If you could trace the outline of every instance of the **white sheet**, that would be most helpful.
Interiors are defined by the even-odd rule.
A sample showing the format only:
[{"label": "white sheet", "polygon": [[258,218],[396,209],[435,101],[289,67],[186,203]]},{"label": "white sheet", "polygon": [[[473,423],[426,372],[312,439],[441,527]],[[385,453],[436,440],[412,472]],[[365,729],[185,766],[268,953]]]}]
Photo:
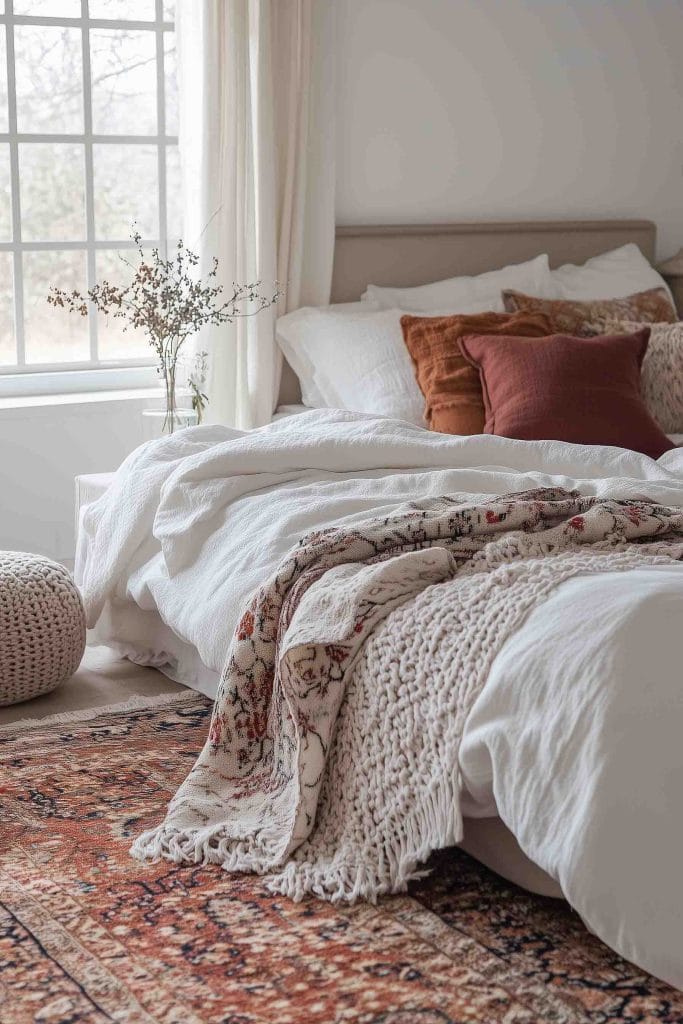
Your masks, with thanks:
[{"label": "white sheet", "polygon": [[[142,447],[127,460],[104,497],[83,512],[76,568],[96,640],[117,643],[137,660],[157,664],[176,658],[175,678],[197,685],[186,673],[197,672],[196,648],[213,686],[244,600],[304,532],[340,520],[349,524],[388,511],[408,500],[455,492],[473,497],[557,484],[587,494],[648,497],[683,507],[683,450],[672,450],[657,461],[620,449],[549,442],[523,442],[484,435],[462,438],[436,434],[396,421],[322,409],[283,419],[248,434],[206,426]],[[673,934],[683,935],[683,890],[674,884],[675,864],[683,847],[683,792],[681,671],[675,648],[683,626],[683,576],[678,565],[665,574],[631,575],[632,588],[603,579],[564,584],[504,648],[467,727],[463,761],[470,797],[467,814],[501,814],[527,854],[556,880],[587,922],[609,945],[683,988],[683,953]]]},{"label": "white sheet", "polygon": [[683,663],[681,659],[681,632],[683,628],[683,563],[580,578],[562,583],[502,649],[467,723],[459,759],[469,794],[462,806],[467,815],[500,815],[528,857],[554,879],[591,930],[627,958],[677,986],[683,988],[683,887],[680,882],[683,845]]}]

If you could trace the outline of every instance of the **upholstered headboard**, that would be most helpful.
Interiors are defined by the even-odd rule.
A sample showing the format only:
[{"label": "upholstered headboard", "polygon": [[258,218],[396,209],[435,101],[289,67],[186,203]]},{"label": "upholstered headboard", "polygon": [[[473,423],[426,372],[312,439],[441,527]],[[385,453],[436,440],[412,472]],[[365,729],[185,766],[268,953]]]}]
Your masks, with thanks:
[{"label": "upholstered headboard", "polygon": [[[331,302],[356,301],[369,283],[407,287],[460,275],[478,274],[547,253],[552,267],[568,262],[576,263],[629,242],[635,242],[649,260],[654,259],[656,231],[654,223],[644,220],[589,220],[585,221],[540,221],[381,226],[338,226],[336,233]],[[299,383],[292,370],[284,365],[279,403],[300,401]]]}]

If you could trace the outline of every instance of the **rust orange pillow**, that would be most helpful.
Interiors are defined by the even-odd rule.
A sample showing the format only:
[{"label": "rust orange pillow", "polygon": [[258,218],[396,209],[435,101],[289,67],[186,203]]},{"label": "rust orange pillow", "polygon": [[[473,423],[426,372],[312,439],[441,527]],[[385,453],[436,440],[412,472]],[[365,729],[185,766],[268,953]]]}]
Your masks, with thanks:
[{"label": "rust orange pillow", "polygon": [[638,321],[644,323],[676,323],[677,315],[665,288],[653,288],[623,298],[583,301],[543,299],[508,289],[501,292],[505,309],[511,312],[543,313],[551,319],[553,332],[580,336],[587,336],[606,330],[609,321],[620,320]]},{"label": "rust orange pillow", "polygon": [[502,336],[491,337],[471,336],[460,339],[462,354],[481,375],[486,415],[485,432],[524,440],[553,440],[622,447],[657,458],[674,446],[647,411],[640,394],[640,369],[648,345],[650,328],[646,327],[634,333],[585,338],[562,335],[532,339]]},{"label": "rust orange pillow", "polygon": [[425,418],[430,430],[453,434],[477,434],[483,432],[485,417],[479,373],[465,359],[459,347],[459,339],[470,334],[489,335],[499,334],[539,337],[553,333],[548,317],[540,313],[501,313],[488,312],[480,314],[428,317],[405,315],[400,319],[405,343],[414,365],[417,382],[425,398]]}]

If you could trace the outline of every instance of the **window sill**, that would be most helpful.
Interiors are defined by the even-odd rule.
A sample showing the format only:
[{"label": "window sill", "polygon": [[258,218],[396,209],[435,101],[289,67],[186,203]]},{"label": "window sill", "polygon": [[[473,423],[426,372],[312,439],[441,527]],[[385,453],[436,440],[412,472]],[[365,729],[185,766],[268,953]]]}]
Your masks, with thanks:
[{"label": "window sill", "polygon": [[58,396],[72,394],[91,394],[99,391],[104,393],[152,388],[159,382],[159,376],[153,363],[125,366],[89,367],[40,370],[33,372],[4,373],[0,375],[0,399],[26,398],[31,399],[43,395],[49,399]]},{"label": "window sill", "polygon": [[154,400],[163,401],[163,390],[158,386],[149,388],[138,388],[104,391],[57,393],[38,395],[23,395],[0,397],[0,416],[25,413],[32,415],[48,415],[58,407],[65,412],[72,410],[76,411],[84,407],[96,412],[98,405],[104,413],[115,404],[126,403],[138,403],[141,409],[147,407]]}]

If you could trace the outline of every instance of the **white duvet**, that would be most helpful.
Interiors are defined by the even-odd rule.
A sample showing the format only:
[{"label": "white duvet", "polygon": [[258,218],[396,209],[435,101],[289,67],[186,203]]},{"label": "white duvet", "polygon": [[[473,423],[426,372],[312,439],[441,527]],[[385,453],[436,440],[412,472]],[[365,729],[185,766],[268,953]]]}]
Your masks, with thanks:
[{"label": "white duvet", "polygon": [[[201,427],[141,448],[126,460],[106,495],[83,512],[76,568],[94,637],[145,663],[173,662],[176,679],[198,686],[197,650],[209,680],[215,680],[245,599],[304,532],[334,522],[355,522],[410,500],[454,492],[472,497],[556,485],[590,494],[624,497],[645,495],[666,504],[683,506],[683,449],[671,451],[657,461],[619,449],[546,442],[522,442],[488,436],[454,438],[391,420],[326,410],[284,419],[247,434],[216,427]],[[683,889],[679,879],[683,853],[683,564],[564,582],[502,649],[467,724],[460,759],[467,790],[464,809],[468,815],[500,815],[530,858],[552,876],[590,928],[619,952],[683,989]]]}]

